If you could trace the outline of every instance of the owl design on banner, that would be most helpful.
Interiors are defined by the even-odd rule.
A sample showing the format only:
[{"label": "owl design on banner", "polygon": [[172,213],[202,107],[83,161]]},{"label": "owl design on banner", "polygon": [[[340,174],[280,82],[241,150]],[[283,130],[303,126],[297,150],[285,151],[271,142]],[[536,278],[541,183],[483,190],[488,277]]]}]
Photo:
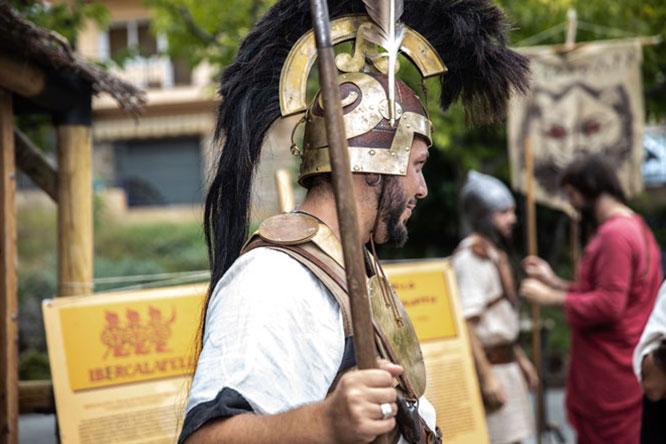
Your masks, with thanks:
[{"label": "owl design on banner", "polygon": [[563,210],[571,215],[575,213],[559,186],[563,171],[574,160],[592,153],[603,156],[614,166],[624,190],[629,197],[643,191],[642,175],[644,111],[641,74],[642,52],[640,41],[636,39],[590,42],[582,43],[571,51],[562,51],[558,46],[542,46],[521,48],[521,52],[530,59],[531,76],[529,93],[524,97],[513,96],[510,101],[508,120],[508,145],[513,187],[523,193],[527,191],[527,177],[525,167],[527,144],[531,147],[534,168],[535,198],[539,203]]},{"label": "owl design on banner", "polygon": [[597,88],[580,82],[571,84],[560,91],[553,92],[540,88],[535,89],[524,116],[521,138],[523,145],[527,136],[536,133],[538,137],[532,137],[539,144],[533,144],[535,168],[535,178],[540,187],[550,194],[559,194],[559,182],[563,169],[577,157],[590,153],[601,153],[615,165],[621,165],[630,160],[632,148],[633,132],[633,117],[628,96],[623,84],[604,88]]}]

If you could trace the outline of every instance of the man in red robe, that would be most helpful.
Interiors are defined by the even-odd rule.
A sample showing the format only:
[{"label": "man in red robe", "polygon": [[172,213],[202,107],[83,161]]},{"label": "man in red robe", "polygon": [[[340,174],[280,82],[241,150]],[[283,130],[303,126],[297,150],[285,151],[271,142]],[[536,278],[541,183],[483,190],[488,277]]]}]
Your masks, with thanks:
[{"label": "man in red robe", "polygon": [[569,421],[576,429],[579,444],[638,444],[640,437],[642,391],[633,373],[632,362],[633,351],[654,305],[657,293],[662,280],[660,251],[649,228],[642,219],[627,206],[626,198],[615,172],[602,158],[594,156],[575,161],[565,170],[561,184],[571,203],[582,214],[583,220],[593,220],[595,231],[586,246],[574,282],[568,282],[556,276],[546,262],[536,257],[527,257],[523,264],[528,277],[521,285],[520,293],[528,301],[542,305],[562,306],[571,330],[571,360],[566,390],[566,404]]}]

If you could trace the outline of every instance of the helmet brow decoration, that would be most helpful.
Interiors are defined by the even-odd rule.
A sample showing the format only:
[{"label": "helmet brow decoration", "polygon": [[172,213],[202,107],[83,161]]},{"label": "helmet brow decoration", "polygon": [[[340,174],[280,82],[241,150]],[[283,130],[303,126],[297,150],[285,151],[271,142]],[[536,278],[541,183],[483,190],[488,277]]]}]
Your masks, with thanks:
[{"label": "helmet brow decoration", "polygon": [[[331,22],[331,37],[334,44],[354,40],[352,53],[343,52],[336,56],[336,64],[341,74],[337,77],[341,92],[346,137],[348,141],[351,168],[354,173],[372,173],[405,176],[414,137],[419,134],[431,145],[431,123],[424,106],[414,92],[403,83],[394,78],[400,64],[396,61],[393,68],[389,65],[387,54],[373,42],[380,29],[368,16],[352,15],[339,18]],[[310,107],[306,108],[306,92],[308,75],[317,55],[313,31],[309,31],[299,39],[290,52],[282,69],[279,90],[282,116],[287,116],[305,110],[305,115],[297,126],[303,123],[305,127],[303,147],[298,147],[292,139],[292,153],[302,156],[299,181],[302,185],[309,176],[331,172],[321,94],[317,94]],[[417,32],[403,25],[401,29],[400,50],[412,60],[423,77],[431,77],[445,72],[446,68],[433,47]],[[389,74],[389,69],[393,69],[394,79]]]}]

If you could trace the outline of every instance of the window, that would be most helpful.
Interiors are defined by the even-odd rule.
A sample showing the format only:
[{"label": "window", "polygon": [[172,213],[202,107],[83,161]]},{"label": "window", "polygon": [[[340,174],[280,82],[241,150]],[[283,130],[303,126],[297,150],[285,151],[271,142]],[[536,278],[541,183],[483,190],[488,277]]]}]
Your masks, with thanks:
[{"label": "window", "polygon": [[176,205],[181,204],[197,204],[203,202],[203,182],[200,137],[174,137],[170,138],[119,141],[115,143],[115,174],[117,185],[123,188],[127,196],[128,205],[132,207]]},{"label": "window", "polygon": [[120,75],[126,79],[142,87],[155,88],[167,88],[177,85],[189,85],[192,81],[191,68],[182,60],[172,60],[164,55],[168,47],[166,37],[162,35],[155,36],[150,28],[150,23],[146,21],[115,22],[106,32],[101,35],[100,46],[100,54],[102,58],[109,58],[123,62],[123,69]]}]

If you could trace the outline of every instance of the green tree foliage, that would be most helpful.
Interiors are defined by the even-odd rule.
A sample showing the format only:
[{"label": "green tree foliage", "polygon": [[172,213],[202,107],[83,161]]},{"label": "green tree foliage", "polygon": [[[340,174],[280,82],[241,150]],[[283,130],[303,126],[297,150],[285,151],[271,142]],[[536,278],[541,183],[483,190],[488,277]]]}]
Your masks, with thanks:
[{"label": "green tree foliage", "polygon": [[[511,32],[512,40],[517,43],[566,21],[567,8],[575,8],[579,23],[576,41],[586,41],[602,39],[642,36],[659,36],[666,40],[666,4],[661,0],[626,0],[621,2],[602,0],[498,0],[512,20],[515,27]],[[662,119],[666,111],[666,43],[655,46],[644,46],[643,75],[647,115],[647,119]],[[559,32],[542,40],[538,44],[555,44],[562,43],[564,39],[564,32]]]},{"label": "green tree foliage", "polygon": [[39,26],[56,32],[65,37],[71,46],[75,48],[78,33],[89,19],[102,26],[109,22],[109,11],[100,3],[83,0],[75,0],[67,2],[46,2],[38,0],[9,0],[12,7],[27,19]]},{"label": "green tree foliage", "polygon": [[239,44],[253,25],[274,1],[268,0],[226,0],[218,1],[204,0],[143,0],[151,9],[154,30],[167,35],[169,43],[169,52],[175,58],[184,58],[193,66],[205,61],[219,70],[231,62],[237,51]]},{"label": "green tree foliage", "polygon": [[[10,0],[10,5],[21,15],[38,26],[48,29],[61,35],[68,42],[71,47],[76,48],[78,32],[85,26],[87,21],[92,21],[103,27],[109,22],[109,12],[102,4],[83,0],[77,0],[56,3],[37,0]],[[35,114],[27,115],[17,116],[17,126],[39,147],[45,151],[54,151],[54,137],[53,130],[50,124],[50,116],[43,114]]]}]

